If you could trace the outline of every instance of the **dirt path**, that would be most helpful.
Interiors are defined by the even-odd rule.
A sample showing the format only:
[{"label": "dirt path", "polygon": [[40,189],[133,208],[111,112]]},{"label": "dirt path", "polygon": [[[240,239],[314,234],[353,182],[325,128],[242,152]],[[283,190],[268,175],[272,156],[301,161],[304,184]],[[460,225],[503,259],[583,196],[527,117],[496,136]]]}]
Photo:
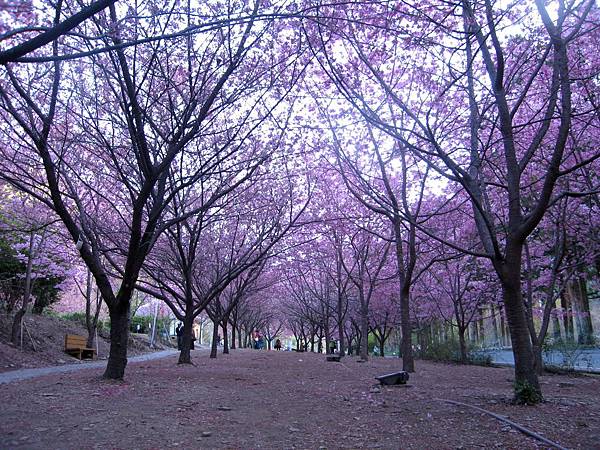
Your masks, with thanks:
[{"label": "dirt path", "polygon": [[[96,361],[83,361],[79,363],[57,366],[29,369],[21,369],[0,373],[0,384],[2,384],[25,380],[46,375],[72,372],[80,370],[106,367],[107,360],[98,360]],[[132,357],[128,358],[128,363],[154,360],[177,354],[176,350],[165,350]]]},{"label": "dirt path", "polygon": [[399,368],[399,360],[378,358],[359,365],[355,358],[345,358],[342,363],[327,363],[323,355],[243,350],[236,350],[213,361],[201,350],[193,353],[194,366],[178,366],[176,355],[148,361],[130,362],[125,382],[109,382],[100,378],[100,371],[81,370],[69,373],[54,373],[25,381],[0,385],[0,448],[21,449],[81,449],[104,448],[141,449],[166,448],[200,448],[281,449],[304,448],[468,449],[475,448],[530,449],[547,447],[484,414],[434,399],[448,399],[475,405],[502,415],[568,448],[600,449],[600,379],[595,377],[544,376],[541,380],[547,402],[534,407],[510,405],[512,374],[511,369],[437,364],[419,361],[408,387],[378,387],[373,377]]}]

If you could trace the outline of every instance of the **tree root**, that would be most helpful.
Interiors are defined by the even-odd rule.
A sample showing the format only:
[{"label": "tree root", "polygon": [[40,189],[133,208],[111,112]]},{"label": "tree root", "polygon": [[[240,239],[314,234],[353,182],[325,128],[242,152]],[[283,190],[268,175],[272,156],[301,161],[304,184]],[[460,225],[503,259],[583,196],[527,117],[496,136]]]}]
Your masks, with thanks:
[{"label": "tree root", "polygon": [[544,443],[560,450],[567,450],[566,448],[514,422],[513,422],[505,417],[500,415],[476,406],[456,401],[445,399],[433,399],[439,401],[440,401],[460,406],[471,408],[491,416],[503,422],[520,431],[526,435],[534,438]]}]

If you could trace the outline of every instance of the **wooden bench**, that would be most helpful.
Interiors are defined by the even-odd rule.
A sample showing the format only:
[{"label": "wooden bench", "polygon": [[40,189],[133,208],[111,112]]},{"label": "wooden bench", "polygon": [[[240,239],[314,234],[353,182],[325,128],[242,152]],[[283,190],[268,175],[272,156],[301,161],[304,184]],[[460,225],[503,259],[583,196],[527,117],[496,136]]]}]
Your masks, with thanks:
[{"label": "wooden bench", "polygon": [[383,385],[391,385],[406,384],[409,378],[409,373],[404,371],[396,372],[380,376],[374,377]]},{"label": "wooden bench", "polygon": [[329,362],[340,362],[340,360],[341,356],[338,354],[329,354],[331,355],[327,355],[326,360]]},{"label": "wooden bench", "polygon": [[70,334],[66,334],[65,337],[65,352],[80,359],[94,359],[95,354],[97,350],[87,347],[87,339],[82,336]]}]

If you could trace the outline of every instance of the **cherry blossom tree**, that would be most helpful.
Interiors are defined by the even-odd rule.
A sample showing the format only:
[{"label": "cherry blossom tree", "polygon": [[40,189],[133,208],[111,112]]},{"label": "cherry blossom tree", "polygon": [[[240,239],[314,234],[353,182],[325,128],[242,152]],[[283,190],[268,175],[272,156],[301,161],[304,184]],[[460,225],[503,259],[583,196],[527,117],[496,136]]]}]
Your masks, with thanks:
[{"label": "cherry blossom tree", "polygon": [[[594,0],[559,5],[553,16],[544,1],[520,2],[506,6],[499,3],[462,0],[455,2],[430,1],[392,6],[384,2],[364,4],[359,8],[347,7],[334,13],[323,6],[323,21],[306,33],[324,69],[339,91],[362,115],[366,121],[386,133],[404,149],[412,152],[433,169],[466,192],[472,204],[472,216],[483,248],[478,254],[491,260],[501,285],[515,359],[516,385],[532,390],[541,400],[541,391],[533,363],[532,343],[528,331],[521,286],[523,247],[527,238],[536,228],[550,205],[563,193],[554,190],[558,179],[597,159],[598,154],[588,153],[577,164],[572,157],[576,148],[567,140],[573,128],[590,129],[594,109],[585,95],[580,96],[582,116],[574,121],[572,76],[577,73],[594,73],[595,58],[590,58],[591,65],[576,56],[577,44],[598,31],[594,24],[598,13]],[[408,20],[421,31],[412,34],[400,23]],[[358,15],[371,18],[368,26],[355,24]],[[504,25],[509,25],[520,30],[511,33]]]},{"label": "cherry blossom tree", "polygon": [[[22,321],[30,306],[32,298],[34,298],[34,309],[39,313],[53,300],[46,296],[59,294],[61,286],[70,273],[70,260],[74,257],[65,248],[63,236],[51,211],[26,196],[5,187],[2,191],[2,209],[0,213],[0,232],[5,243],[9,246],[8,250],[18,267],[22,269],[8,275],[17,278],[10,285],[17,295],[21,294],[21,298],[14,297],[14,302],[6,303],[9,311],[19,304],[19,308],[14,315],[11,333],[12,344],[18,344],[22,331]],[[22,289],[17,288],[22,284]]]},{"label": "cherry blossom tree", "polygon": [[[162,219],[177,192],[197,182],[206,174],[218,170],[222,161],[237,150],[240,143],[277,104],[277,98],[267,101],[263,94],[281,80],[276,73],[292,64],[286,56],[273,54],[268,23],[255,28],[260,2],[251,7],[239,5],[249,18],[238,25],[208,28],[199,40],[183,37],[164,43],[140,44],[130,51],[121,45],[124,39],[146,34],[163,33],[173,26],[175,16],[190,17],[191,11],[176,11],[156,17],[152,12],[153,2],[139,6],[134,15],[125,15],[113,5],[81,25],[81,34],[95,33],[112,51],[93,55],[88,59],[63,64],[58,57],[51,63],[34,66],[4,65],[0,88],[3,118],[13,125],[5,139],[13,144],[3,148],[2,179],[42,201],[59,216],[93,276],[111,317],[111,347],[105,378],[123,378],[127,358],[127,341],[131,297],[143,263],[160,234],[181,218]],[[226,116],[239,127],[230,127],[211,141],[211,126],[218,117]],[[64,45],[83,45],[76,36],[69,36]],[[61,7],[58,3],[54,16],[54,27],[60,23]],[[62,41],[53,40],[53,55],[58,56]],[[208,6],[201,13],[210,15],[217,13]],[[116,277],[120,286],[114,291],[111,280]],[[282,96],[289,87],[277,85]],[[144,14],[155,19],[142,22]],[[268,54],[270,63],[266,67],[263,61]],[[179,58],[183,65],[169,63]],[[261,85],[259,80],[272,80]]]}]

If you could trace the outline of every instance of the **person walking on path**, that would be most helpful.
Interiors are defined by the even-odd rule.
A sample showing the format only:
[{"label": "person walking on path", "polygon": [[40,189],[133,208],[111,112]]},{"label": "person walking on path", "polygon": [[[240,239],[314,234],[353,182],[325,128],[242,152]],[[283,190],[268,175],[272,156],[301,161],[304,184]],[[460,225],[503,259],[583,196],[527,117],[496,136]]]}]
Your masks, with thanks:
[{"label": "person walking on path", "polygon": [[264,340],[262,334],[259,333],[258,338],[258,343],[257,341],[258,347],[258,349],[261,350],[264,348]]},{"label": "person walking on path", "polygon": [[275,343],[275,349],[276,351],[280,351],[281,349],[281,343],[280,339],[277,339]]},{"label": "person walking on path", "polygon": [[330,354],[334,354],[336,350],[337,346],[337,345],[336,341],[332,339],[329,344],[329,346]]}]

